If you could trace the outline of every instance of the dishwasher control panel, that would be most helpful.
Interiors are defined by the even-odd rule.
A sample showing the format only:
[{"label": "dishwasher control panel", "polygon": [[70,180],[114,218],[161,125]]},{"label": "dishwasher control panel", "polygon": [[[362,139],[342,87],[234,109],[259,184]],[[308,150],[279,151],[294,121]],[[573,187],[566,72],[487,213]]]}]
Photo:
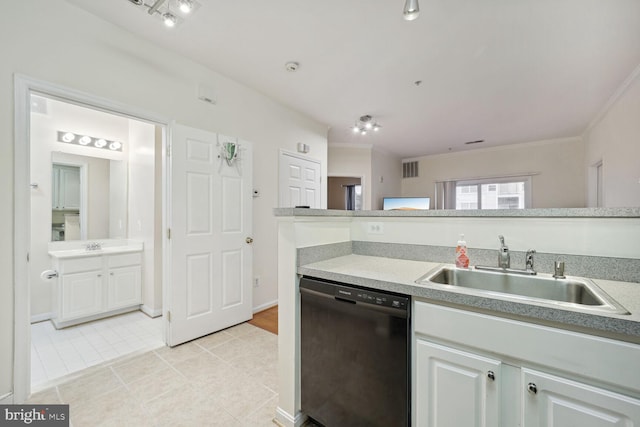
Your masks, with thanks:
[{"label": "dishwasher control panel", "polygon": [[356,289],[356,288],[336,286],[335,289],[335,297],[352,301],[383,306],[405,310],[408,308],[409,298],[392,295],[384,293],[380,293],[368,290]]}]

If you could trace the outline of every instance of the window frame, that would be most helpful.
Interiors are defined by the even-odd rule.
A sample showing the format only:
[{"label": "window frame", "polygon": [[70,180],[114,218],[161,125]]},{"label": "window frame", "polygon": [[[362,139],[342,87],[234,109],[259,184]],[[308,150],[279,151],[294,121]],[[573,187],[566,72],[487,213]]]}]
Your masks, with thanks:
[{"label": "window frame", "polygon": [[[524,182],[524,209],[528,209],[531,208],[531,187],[532,177],[529,175],[524,175],[520,176],[499,177],[491,178],[484,178],[460,180],[455,181],[456,195],[458,186],[476,186],[477,188],[476,195],[477,193],[477,209],[482,210],[482,185],[493,184],[518,183]],[[456,210],[464,210],[457,208],[457,199],[456,202]]]}]

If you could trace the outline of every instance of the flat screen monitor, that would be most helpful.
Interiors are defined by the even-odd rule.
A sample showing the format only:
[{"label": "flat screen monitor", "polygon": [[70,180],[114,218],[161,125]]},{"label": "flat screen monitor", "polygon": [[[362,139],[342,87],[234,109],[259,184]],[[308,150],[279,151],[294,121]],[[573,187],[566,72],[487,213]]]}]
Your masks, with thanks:
[{"label": "flat screen monitor", "polygon": [[430,197],[384,197],[383,200],[383,210],[428,210],[430,206]]}]

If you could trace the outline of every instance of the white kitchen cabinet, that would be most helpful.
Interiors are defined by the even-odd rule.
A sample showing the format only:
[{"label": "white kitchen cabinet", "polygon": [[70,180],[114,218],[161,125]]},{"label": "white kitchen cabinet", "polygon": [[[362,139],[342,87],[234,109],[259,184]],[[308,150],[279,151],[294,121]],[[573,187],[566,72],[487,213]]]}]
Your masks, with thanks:
[{"label": "white kitchen cabinet", "polygon": [[[466,426],[576,427],[640,427],[640,373],[638,369],[640,345],[448,307],[414,300],[414,395],[413,399],[414,425],[419,427]],[[490,375],[496,381],[487,381]]]},{"label": "white kitchen cabinet", "polygon": [[565,378],[534,370],[522,368],[523,400],[523,427],[632,427],[640,425],[640,400]]},{"label": "white kitchen cabinet", "polygon": [[80,209],[80,167],[68,166],[53,164],[52,187],[52,208],[61,210],[76,209]]},{"label": "white kitchen cabinet", "polygon": [[52,320],[57,329],[108,316],[138,309],[141,303],[142,283],[141,252],[122,254],[91,254],[66,258],[60,258],[54,257],[54,268],[59,272],[56,285]]},{"label": "white kitchen cabinet", "polygon": [[432,427],[444,426],[451,427],[499,426],[501,365],[500,361],[436,344],[420,339],[416,339],[416,370],[415,375],[416,425]]}]

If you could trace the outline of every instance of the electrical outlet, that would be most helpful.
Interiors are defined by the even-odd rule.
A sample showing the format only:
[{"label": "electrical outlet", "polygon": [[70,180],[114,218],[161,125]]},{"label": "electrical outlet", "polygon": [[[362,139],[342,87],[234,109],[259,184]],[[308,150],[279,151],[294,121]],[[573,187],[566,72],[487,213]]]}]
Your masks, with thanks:
[{"label": "electrical outlet", "polygon": [[384,234],[384,227],[383,223],[379,222],[371,222],[367,223],[367,232],[370,234]]},{"label": "electrical outlet", "polygon": [[254,288],[258,288],[260,285],[260,278],[258,277],[254,277],[254,282],[253,286]]}]

